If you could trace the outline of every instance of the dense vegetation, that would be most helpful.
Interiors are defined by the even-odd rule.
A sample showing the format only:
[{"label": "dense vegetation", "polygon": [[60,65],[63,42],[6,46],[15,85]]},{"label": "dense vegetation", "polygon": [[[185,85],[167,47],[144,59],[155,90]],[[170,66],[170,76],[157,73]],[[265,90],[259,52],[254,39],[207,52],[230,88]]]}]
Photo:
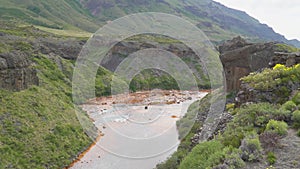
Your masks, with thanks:
[{"label": "dense vegetation", "polygon": [[34,86],[26,90],[19,92],[12,92],[1,90],[0,99],[1,104],[0,111],[0,124],[1,129],[0,140],[0,160],[1,158],[0,168],[59,168],[68,165],[78,153],[82,151],[90,145],[92,140],[86,136],[75,114],[71,96],[71,91],[70,82],[64,74],[58,70],[56,64],[43,57],[39,58],[34,58],[40,71],[39,75],[41,82],[41,86]]},{"label": "dense vegetation", "polygon": [[[202,142],[195,146],[191,143],[191,139],[203,123],[197,121],[191,131],[183,140],[177,151],[165,162],[157,166],[158,169],[177,168],[183,169],[188,168],[202,169],[222,167],[235,168],[240,168],[250,163],[255,163],[265,161],[270,165],[276,165],[276,160],[281,157],[276,156],[275,150],[280,147],[279,140],[287,136],[288,130],[297,130],[300,134],[300,113],[298,109],[300,108],[300,91],[289,91],[287,96],[281,96],[289,98],[283,104],[276,104],[265,102],[244,104],[241,107],[235,108],[234,104],[230,103],[226,106],[226,111],[233,115],[233,120],[228,123],[223,133],[216,135],[214,139]],[[290,83],[299,84],[298,77],[300,73],[299,64],[292,67],[286,67],[282,65],[277,65],[272,69],[266,69],[260,73],[254,73],[242,79],[258,90],[263,90],[273,91],[282,86],[289,86]],[[212,96],[208,95],[198,103],[195,103],[190,106],[187,116],[180,120],[178,124],[184,125],[185,122],[195,116],[195,109],[199,114],[208,113],[207,108],[209,105],[208,99]],[[184,128],[178,128],[180,132]]]}]

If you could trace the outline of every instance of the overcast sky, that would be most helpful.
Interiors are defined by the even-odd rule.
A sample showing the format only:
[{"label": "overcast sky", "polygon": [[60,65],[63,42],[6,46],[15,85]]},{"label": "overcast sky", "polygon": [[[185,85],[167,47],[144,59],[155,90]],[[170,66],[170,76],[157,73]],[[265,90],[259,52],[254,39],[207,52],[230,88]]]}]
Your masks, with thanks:
[{"label": "overcast sky", "polygon": [[228,7],[244,11],[251,16],[257,19],[262,23],[266,24],[273,28],[275,32],[279,33],[283,35],[288,39],[296,39],[300,40],[300,0],[213,0],[223,4]]}]

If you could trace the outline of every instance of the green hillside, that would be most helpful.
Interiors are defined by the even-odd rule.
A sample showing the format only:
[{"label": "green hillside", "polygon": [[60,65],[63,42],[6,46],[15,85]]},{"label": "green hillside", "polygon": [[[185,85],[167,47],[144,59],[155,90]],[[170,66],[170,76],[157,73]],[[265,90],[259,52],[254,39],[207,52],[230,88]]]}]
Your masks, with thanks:
[{"label": "green hillside", "polygon": [[238,35],[241,35],[253,41],[261,40],[270,41],[276,41],[288,43],[293,45],[300,46],[299,41],[289,41],[281,35],[274,32],[273,29],[255,19],[244,12],[228,8],[221,4],[210,0],[84,0],[79,2],[81,2],[85,8],[89,10],[98,20],[105,23],[107,21],[116,19],[127,14],[142,12],[160,12],[174,14],[189,20],[203,30],[211,40],[216,42],[232,38]]},{"label": "green hillside", "polygon": [[[277,41],[300,47],[300,42],[296,40],[289,41],[279,34],[275,32],[268,25],[262,24],[257,20],[248,15],[244,12],[228,8],[221,4],[210,0],[64,0],[60,1],[44,0],[26,0],[22,1],[18,0],[0,0],[0,18],[3,20],[16,21],[20,24],[31,24],[43,27],[61,30],[82,30],[93,33],[102,25],[106,24],[107,22],[129,14],[141,12],[160,12],[174,14],[189,20],[203,30],[213,42],[217,43],[240,35],[252,41]],[[56,31],[51,31],[55,33]]]},{"label": "green hillside", "polygon": [[[58,46],[61,42],[68,43],[71,47],[74,42],[80,42],[81,38],[76,39],[74,38],[61,37],[38,30],[32,27],[17,27],[12,24],[1,22],[0,51],[0,59],[3,61],[3,57],[9,54],[16,58],[18,54],[29,59],[32,63],[31,67],[36,69],[39,82],[39,86],[33,86],[21,91],[11,91],[0,88],[0,169],[11,168],[17,169],[32,168],[42,169],[43,168],[62,168],[68,166],[77,156],[91,145],[92,141],[83,129],[76,116],[72,96],[72,90],[71,83],[74,61],[69,59],[65,59],[54,53],[59,51],[58,47],[51,52],[51,43],[55,42]],[[95,86],[97,89],[97,95],[102,95],[109,94],[109,89],[107,84],[111,78],[111,73],[100,68]],[[9,70],[0,69],[0,73],[2,77],[10,74],[10,72],[19,71],[12,68]],[[47,51],[51,53],[42,52],[41,45]],[[11,76],[19,77],[18,72]],[[6,62],[1,62],[2,67]],[[43,46],[44,41],[47,45]]]},{"label": "green hillside", "polygon": [[29,24],[51,28],[58,29],[73,29],[77,30],[79,29],[92,32],[98,28],[98,27],[93,18],[87,10],[83,9],[79,2],[75,0],[8,0],[0,0],[0,20],[13,21],[17,22],[20,24]]}]

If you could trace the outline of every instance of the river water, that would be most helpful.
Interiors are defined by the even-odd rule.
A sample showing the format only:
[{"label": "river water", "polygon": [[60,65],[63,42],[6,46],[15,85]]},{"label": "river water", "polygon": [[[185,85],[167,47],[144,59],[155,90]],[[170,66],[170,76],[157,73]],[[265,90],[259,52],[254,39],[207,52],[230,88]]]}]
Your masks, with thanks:
[{"label": "river water", "polygon": [[174,95],[179,100],[172,104],[167,104],[163,103],[163,100],[168,100],[172,96],[157,97],[155,96],[150,99],[156,100],[156,104],[152,105],[138,104],[98,104],[87,104],[82,107],[94,121],[94,123],[98,129],[102,131],[103,135],[97,143],[77,162],[70,168],[75,169],[153,169],[157,164],[166,160],[170,155],[176,151],[180,142],[178,139],[178,133],[176,127],[176,121],[186,113],[188,108],[191,103],[204,97],[208,93],[204,92],[185,92],[184,94],[180,92],[180,96]]}]

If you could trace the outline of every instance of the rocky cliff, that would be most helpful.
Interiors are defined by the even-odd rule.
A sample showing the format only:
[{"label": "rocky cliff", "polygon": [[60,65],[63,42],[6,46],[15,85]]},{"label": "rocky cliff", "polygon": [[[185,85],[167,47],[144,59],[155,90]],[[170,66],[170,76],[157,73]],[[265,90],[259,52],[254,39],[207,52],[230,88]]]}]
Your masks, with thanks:
[{"label": "rocky cliff", "polygon": [[38,85],[39,81],[37,76],[36,74],[36,70],[32,67],[32,63],[29,59],[27,55],[26,57],[23,53],[17,52],[11,52],[13,53],[0,54],[0,88],[11,90],[22,90],[27,88],[32,85]]},{"label": "rocky cliff", "polygon": [[[84,40],[80,40],[73,38],[59,38],[53,35],[45,33],[33,27],[28,27],[21,28],[24,30],[14,30],[8,25],[4,30],[0,35],[0,88],[13,91],[19,91],[27,88],[32,85],[39,85],[39,80],[37,76],[37,71],[34,65],[33,61],[35,57],[40,55],[44,55],[53,60],[59,64],[58,58],[62,58],[70,60],[75,60],[85,42]],[[24,35],[19,32],[23,31]],[[29,37],[24,37],[25,34]]]},{"label": "rocky cliff", "polygon": [[238,90],[241,83],[240,78],[245,76],[252,72],[259,70],[263,68],[269,67],[269,63],[274,55],[275,47],[275,43],[272,42],[268,43],[248,43],[240,37],[233,38],[235,39],[227,41],[223,44],[219,46],[220,58],[223,64],[225,76],[226,78],[227,92],[236,91]]},{"label": "rocky cliff", "polygon": [[[204,68],[203,62],[201,60],[194,52],[194,51],[180,41],[166,37],[143,35],[144,36],[139,36],[128,39],[118,43],[109,51],[107,55],[102,61],[101,65],[107,69],[113,72],[120,64],[123,60],[131,54],[144,49],[149,49],[149,48],[167,51],[172,53],[184,61],[185,63],[194,74],[197,79],[199,83],[199,87],[206,88],[210,87],[210,85],[207,74]],[[161,76],[169,73],[170,72],[163,73],[157,70],[150,70],[159,76]]]}]

